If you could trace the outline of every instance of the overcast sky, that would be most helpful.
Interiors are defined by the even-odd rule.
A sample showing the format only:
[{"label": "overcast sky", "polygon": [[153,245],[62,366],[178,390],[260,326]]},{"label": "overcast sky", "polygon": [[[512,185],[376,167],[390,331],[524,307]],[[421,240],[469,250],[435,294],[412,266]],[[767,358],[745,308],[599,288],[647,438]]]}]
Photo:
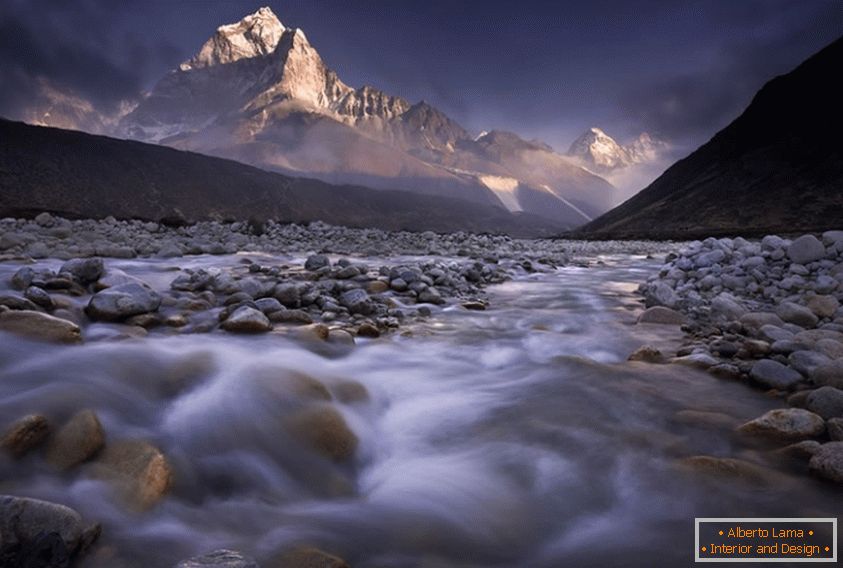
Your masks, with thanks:
[{"label": "overcast sky", "polygon": [[287,27],[301,27],[326,62],[350,86],[372,85],[415,102],[425,98],[474,132],[495,128],[515,131],[526,138],[540,138],[563,152],[578,134],[594,124],[622,141],[645,130],[685,147],[700,145],[737,115],[767,79],[787,71],[843,33],[843,2],[838,0],[594,1],[550,1],[292,0],[281,2],[226,0],[189,0],[116,2],[112,0],[2,0],[0,10],[0,115],[13,116],[26,104],[39,76],[108,108],[150,86],[167,71],[191,56],[219,25],[235,21],[263,5],[269,5]]}]

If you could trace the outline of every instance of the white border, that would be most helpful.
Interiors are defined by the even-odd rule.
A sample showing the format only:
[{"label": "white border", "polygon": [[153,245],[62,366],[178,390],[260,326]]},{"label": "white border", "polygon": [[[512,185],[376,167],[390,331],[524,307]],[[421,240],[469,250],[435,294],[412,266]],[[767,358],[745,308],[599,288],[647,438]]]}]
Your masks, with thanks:
[{"label": "white border", "polygon": [[[813,562],[836,563],[838,546],[837,539],[837,518],[695,518],[695,540],[694,559],[695,563],[702,562],[754,562],[759,563],[782,562],[800,563],[805,562]],[[734,522],[767,523],[785,523],[789,524],[798,523],[831,523],[833,527],[833,537],[832,558],[772,558],[762,557],[729,559],[720,557],[708,558],[701,558],[699,536],[700,523],[736,523]]]}]

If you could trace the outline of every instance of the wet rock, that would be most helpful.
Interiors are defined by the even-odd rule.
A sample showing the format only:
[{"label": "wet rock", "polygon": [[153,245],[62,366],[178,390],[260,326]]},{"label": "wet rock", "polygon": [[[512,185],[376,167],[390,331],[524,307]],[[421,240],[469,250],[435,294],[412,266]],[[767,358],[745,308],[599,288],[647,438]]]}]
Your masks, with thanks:
[{"label": "wet rock", "polygon": [[24,297],[38,306],[46,310],[51,310],[55,307],[55,303],[50,295],[46,291],[41,288],[33,286],[31,286],[25,290]]},{"label": "wet rock", "polygon": [[818,436],[824,432],[825,428],[824,420],[815,413],[800,408],[789,408],[785,409],[774,409],[757,418],[738,427],[738,432],[748,435],[784,441],[805,439]]},{"label": "wet rock", "polygon": [[198,556],[179,562],[175,568],[260,568],[255,560],[236,551],[225,549],[221,549],[199,556]]},{"label": "wet rock", "polygon": [[776,454],[789,458],[801,460],[809,460],[817,451],[821,447],[820,443],[814,440],[803,440],[775,451]]},{"label": "wet rock", "polygon": [[347,380],[337,383],[332,389],[339,401],[345,403],[349,404],[368,401],[370,397],[368,391],[364,385],[356,381]]},{"label": "wet rock", "polygon": [[328,334],[327,341],[334,344],[341,345],[351,346],[355,345],[355,341],[353,335],[346,330],[338,329],[331,329]]},{"label": "wet rock", "polygon": [[264,313],[257,309],[247,306],[241,306],[234,311],[220,326],[227,331],[238,333],[258,333],[267,332],[272,329],[272,325],[270,321]]},{"label": "wet rock", "polygon": [[156,311],[161,303],[161,297],[148,287],[135,283],[128,283],[105,289],[95,294],[91,299],[86,309],[88,316],[95,320],[118,321],[132,316]]},{"label": "wet rock", "polygon": [[313,317],[306,311],[298,309],[284,309],[286,310],[276,311],[269,314],[269,318],[272,322],[290,324],[313,324]]},{"label": "wet rock", "polygon": [[680,467],[685,470],[715,478],[742,482],[752,486],[763,487],[778,486],[782,477],[773,471],[744,460],[701,455],[685,458],[679,461]]},{"label": "wet rock", "polygon": [[789,366],[807,377],[811,375],[816,368],[831,361],[827,356],[817,352],[805,350],[800,350],[791,353],[788,358],[788,362]]},{"label": "wet rock", "polygon": [[379,294],[388,291],[390,287],[389,283],[385,282],[381,280],[375,280],[368,283],[366,287],[366,291],[370,294]]},{"label": "wet rock", "polygon": [[836,359],[843,358],[843,343],[829,339],[822,339],[817,341],[814,347],[818,352],[823,354],[832,359]]},{"label": "wet rock", "polygon": [[826,479],[839,483],[843,483],[843,442],[839,441],[834,441],[822,445],[816,452],[809,462],[809,467],[812,472]]},{"label": "wet rock", "polygon": [[802,375],[796,371],[771,359],[764,359],[755,363],[750,372],[750,377],[758,383],[766,387],[784,390],[790,389],[802,380]]},{"label": "wet rock", "polygon": [[810,297],[807,301],[807,308],[820,318],[831,318],[840,306],[839,301],[834,296],[828,295],[817,295]]},{"label": "wet rock", "polygon": [[462,307],[468,310],[475,311],[482,311],[486,310],[488,306],[485,302],[479,301],[466,301],[461,304]]},{"label": "wet rock", "polygon": [[727,321],[737,320],[747,312],[746,308],[741,305],[733,295],[726,293],[721,293],[711,301],[711,308],[712,316],[719,319]]},{"label": "wet rock", "polygon": [[716,412],[687,409],[674,413],[673,420],[678,423],[696,427],[710,428],[715,429],[733,429],[738,423],[737,419],[724,413]]},{"label": "wet rock", "polygon": [[282,304],[287,308],[298,308],[301,304],[301,293],[299,288],[296,284],[290,283],[283,283],[276,285],[273,291],[273,296]]},{"label": "wet rock", "polygon": [[420,291],[417,298],[419,303],[427,303],[439,305],[446,303],[437,289],[432,287],[428,287]]},{"label": "wet rock", "polygon": [[650,363],[666,363],[666,358],[662,352],[653,346],[645,345],[636,349],[628,358],[629,361],[638,361]]},{"label": "wet rock", "polygon": [[364,315],[370,315],[374,310],[374,304],[365,291],[356,287],[341,294],[340,299],[341,305],[347,308],[352,313]]},{"label": "wet rock", "polygon": [[12,288],[19,290],[24,290],[32,284],[36,277],[35,271],[30,266],[24,266],[17,270],[11,279]]},{"label": "wet rock", "polygon": [[843,418],[832,418],[827,421],[826,426],[830,441],[843,441]]},{"label": "wet rock", "polygon": [[163,498],[170,487],[172,476],[172,470],[166,458],[160,450],[148,442],[136,440],[131,440],[109,444],[95,464],[97,475],[110,481],[117,488],[118,493],[131,508],[142,510],[150,508]]},{"label": "wet rock", "polygon": [[787,249],[787,255],[794,263],[804,265],[825,258],[825,248],[822,243],[817,238],[812,235],[803,235],[792,242]]},{"label": "wet rock", "polygon": [[285,310],[285,307],[275,298],[262,298],[255,301],[255,306],[259,309],[265,314],[270,314],[276,312]]},{"label": "wet rock", "polygon": [[289,418],[289,426],[292,433],[319,453],[335,461],[345,461],[354,456],[358,443],[358,439],[348,426],[342,415],[336,410],[328,406],[320,406],[302,409]]},{"label": "wet rock", "polygon": [[0,442],[0,447],[7,452],[16,458],[20,458],[33,449],[41,445],[46,439],[50,432],[50,426],[48,420],[43,415],[27,415],[13,424],[6,432]]},{"label": "wet rock", "polygon": [[816,326],[818,322],[818,317],[812,311],[805,307],[792,302],[783,302],[776,307],[776,314],[784,321],[788,323],[792,323],[801,327],[808,328],[812,328]]},{"label": "wet rock", "polygon": [[766,325],[771,325],[776,327],[780,327],[784,325],[784,323],[779,316],[771,312],[751,312],[740,317],[739,321],[745,328],[757,330]]},{"label": "wet rock", "polygon": [[28,299],[15,295],[2,295],[0,298],[0,306],[5,306],[13,310],[20,310],[37,311],[38,307],[35,303]]},{"label": "wet rock", "polygon": [[711,375],[724,379],[736,380],[741,378],[743,374],[739,367],[735,365],[726,363],[720,363],[709,368],[708,371]]},{"label": "wet rock", "polygon": [[91,458],[101,450],[105,443],[105,434],[98,418],[92,410],[82,410],[74,415],[68,422],[63,425],[49,441],[46,452],[46,459],[53,466],[62,470],[69,469],[82,463]]},{"label": "wet rock", "polygon": [[664,324],[671,325],[682,325],[685,321],[685,316],[675,310],[662,306],[655,306],[647,309],[639,316],[637,322],[642,323]]},{"label": "wet rock", "polygon": [[670,363],[706,370],[719,363],[719,361],[707,353],[693,353],[689,355],[677,357],[670,359]]},{"label": "wet rock", "polygon": [[9,568],[29,566],[35,568],[67,567],[76,558],[82,555],[99,536],[101,529],[98,524],[86,525],[78,512],[68,507],[55,503],[34,499],[5,495],[0,497],[0,558]]},{"label": "wet rock", "polygon": [[70,321],[39,312],[31,311],[9,311],[0,313],[0,331],[5,331],[33,339],[55,343],[78,343],[82,341],[81,330],[79,326]]},{"label": "wet rock", "polygon": [[310,255],[306,260],[304,266],[306,270],[312,271],[316,271],[324,267],[330,266],[330,262],[329,258],[325,255]]},{"label": "wet rock", "polygon": [[273,568],[351,568],[346,562],[339,558],[316,548],[310,547],[300,547],[280,556],[278,560],[272,564]]},{"label": "wet rock", "polygon": [[811,392],[806,399],[806,408],[811,411],[826,419],[843,417],[843,390],[827,386],[823,386]]},{"label": "wet rock", "polygon": [[329,337],[330,331],[327,325],[315,323],[317,324],[304,325],[295,329],[295,336],[300,339],[307,341],[320,342],[327,341]]},{"label": "wet rock", "polygon": [[73,280],[83,285],[87,285],[95,282],[103,276],[105,269],[102,259],[98,258],[86,258],[84,259],[72,259],[64,263],[59,270],[59,274],[67,274],[71,276]]},{"label": "wet rock", "polygon": [[376,338],[380,337],[381,334],[379,329],[375,326],[369,323],[363,323],[358,327],[356,332],[359,337]]},{"label": "wet rock", "polygon": [[837,359],[816,368],[811,377],[814,383],[821,386],[825,385],[834,387],[839,389],[843,389],[843,359]]}]

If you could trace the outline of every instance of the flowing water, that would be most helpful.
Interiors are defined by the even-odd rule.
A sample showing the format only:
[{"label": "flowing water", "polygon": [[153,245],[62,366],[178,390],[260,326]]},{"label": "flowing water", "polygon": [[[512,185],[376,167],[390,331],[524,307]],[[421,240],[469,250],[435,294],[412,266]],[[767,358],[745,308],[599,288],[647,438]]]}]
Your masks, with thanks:
[{"label": "flowing water", "polygon": [[[634,289],[658,265],[641,257],[618,256],[590,268],[568,267],[489,288],[492,308],[482,313],[450,308],[413,327],[412,338],[398,334],[359,343],[350,353],[325,353],[280,334],[244,337],[221,333],[187,335],[152,333],[147,338],[58,347],[28,342],[4,334],[0,340],[0,422],[7,423],[34,411],[59,421],[84,407],[97,411],[109,440],[145,438],[163,450],[176,473],[169,497],[147,512],[128,512],[105,485],[82,468],[63,475],[49,469],[38,456],[0,463],[0,492],[38,497],[66,504],[104,525],[102,540],[83,566],[170,566],[188,556],[228,546],[266,561],[285,548],[305,542],[342,556],[354,567],[432,567],[687,566],[692,560],[694,516],[833,516],[840,512],[838,491],[768,457],[764,448],[746,448],[726,430],[679,424],[673,416],[682,409],[717,410],[742,421],[782,404],[745,386],[684,367],[624,363],[629,353],[645,342],[676,346],[677,330],[633,325],[640,306]],[[330,404],[340,411],[360,441],[352,463],[335,463],[310,451],[286,429],[285,417],[303,406]],[[779,469],[775,484],[706,480],[675,466],[678,458],[701,454],[739,457]],[[173,276],[159,260],[109,262],[164,289]],[[340,402],[336,397],[353,380],[365,386],[369,399]],[[306,376],[318,380],[335,394],[332,403],[315,401]],[[196,265],[237,261],[218,258],[191,260]],[[0,276],[4,283],[16,267],[6,263]],[[86,333],[107,335],[107,326]]]}]

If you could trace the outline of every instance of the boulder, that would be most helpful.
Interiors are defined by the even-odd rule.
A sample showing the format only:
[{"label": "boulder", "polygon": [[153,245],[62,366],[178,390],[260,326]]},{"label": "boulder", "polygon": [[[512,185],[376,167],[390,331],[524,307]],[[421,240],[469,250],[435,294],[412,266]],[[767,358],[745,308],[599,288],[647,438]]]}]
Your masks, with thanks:
[{"label": "boulder", "polygon": [[260,568],[255,560],[236,551],[225,549],[221,549],[202,555],[198,556],[179,562],[175,568]]},{"label": "boulder", "polygon": [[750,377],[757,382],[766,387],[782,390],[790,389],[802,380],[802,375],[798,372],[776,361],[769,359],[762,359],[754,364],[750,372]]},{"label": "boulder", "polygon": [[13,311],[0,312],[0,330],[12,333],[32,339],[55,343],[78,343],[82,341],[82,336],[80,327],[74,323],[67,320],[39,312],[31,311]]},{"label": "boulder", "polygon": [[807,410],[796,408],[788,408],[784,409],[776,409],[769,411],[763,415],[738,427],[738,432],[748,435],[783,441],[793,441],[811,438],[821,435],[825,429],[824,420],[816,414]]},{"label": "boulder", "polygon": [[843,441],[834,441],[822,445],[816,452],[811,459],[809,463],[809,467],[812,472],[828,480],[843,484]]},{"label": "boulder", "polygon": [[335,408],[320,405],[308,407],[293,414],[289,419],[289,429],[298,438],[306,443],[317,452],[337,462],[345,461],[354,456],[358,443],[358,438],[348,426],[342,415]]},{"label": "boulder", "polygon": [[806,399],[806,408],[827,420],[833,418],[843,418],[843,390],[828,386],[823,386],[811,392]]},{"label": "boulder", "polygon": [[69,469],[88,460],[101,450],[105,442],[105,434],[98,418],[92,410],[82,410],[71,417],[69,421],[62,426],[50,440],[47,447],[46,456],[47,461],[56,468],[63,470]]},{"label": "boulder", "polygon": [[65,262],[59,270],[59,274],[67,274],[75,281],[83,285],[87,285],[97,281],[103,276],[105,269],[102,259],[98,258],[83,258],[78,259],[72,259]]},{"label": "boulder", "polygon": [[6,432],[0,442],[0,447],[18,459],[45,441],[50,432],[50,426],[48,421],[45,416],[32,414],[25,416],[13,424]]},{"label": "boulder", "polygon": [[685,316],[673,309],[662,306],[653,306],[645,310],[638,318],[637,323],[647,323],[673,325],[682,325],[685,321]]},{"label": "boulder", "polygon": [[824,258],[826,253],[824,245],[817,238],[812,235],[803,235],[792,242],[787,248],[787,254],[791,261],[795,263],[804,265]]},{"label": "boulder", "polygon": [[161,303],[161,297],[149,287],[133,282],[111,287],[96,293],[91,299],[86,309],[88,316],[95,320],[114,321],[122,320],[134,315],[142,314],[156,311]]},{"label": "boulder", "polygon": [[658,306],[663,306],[669,308],[675,307],[680,298],[672,288],[663,282],[657,282],[648,289],[645,295],[645,302],[647,307]]},{"label": "boulder", "polygon": [[325,255],[318,254],[316,255],[312,255],[307,258],[304,265],[305,269],[309,271],[316,271],[324,267],[330,266],[330,262],[329,258]]},{"label": "boulder", "polygon": [[269,319],[264,313],[257,309],[249,306],[241,306],[234,311],[220,326],[227,331],[239,333],[257,333],[272,331],[272,325]]},{"label": "boulder", "polygon": [[172,470],[166,458],[159,449],[147,442],[138,440],[128,440],[108,445],[96,463],[96,474],[112,482],[121,497],[133,509],[144,510],[150,508],[163,498],[170,486],[172,477]]},{"label": "boulder", "polygon": [[788,323],[792,323],[801,327],[808,328],[812,328],[816,326],[818,322],[818,317],[808,308],[792,302],[783,302],[776,307],[776,314],[784,321]]},{"label": "boulder", "polygon": [[352,313],[364,315],[370,315],[374,310],[374,304],[364,289],[355,288],[342,293],[340,297],[340,303]]}]

